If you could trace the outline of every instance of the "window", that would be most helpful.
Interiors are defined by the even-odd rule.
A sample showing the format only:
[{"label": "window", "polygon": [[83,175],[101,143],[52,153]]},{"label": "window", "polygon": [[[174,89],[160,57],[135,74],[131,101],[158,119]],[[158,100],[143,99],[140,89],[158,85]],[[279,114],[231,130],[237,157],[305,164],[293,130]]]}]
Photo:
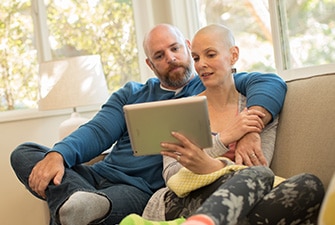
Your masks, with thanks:
[{"label": "window", "polygon": [[[144,55],[141,44],[145,31],[154,24],[165,22],[175,24],[190,38],[198,28],[210,23],[221,23],[227,25],[234,33],[237,44],[240,48],[240,58],[236,66],[238,71],[275,71],[286,79],[329,73],[334,73],[335,69],[335,21],[335,0],[301,0],[297,1],[285,0],[209,0],[149,0],[145,1],[135,0],[61,0],[57,1],[47,0],[3,0],[0,4],[0,111],[25,108],[37,108],[38,94],[38,63],[42,61],[84,54],[101,54],[103,66],[110,91],[114,91],[130,79],[139,81],[152,75],[144,61]],[[134,16],[136,20],[136,38]]]},{"label": "window", "polygon": [[333,40],[335,39],[335,1],[331,0],[309,0],[291,1],[269,0],[274,32],[278,37],[275,44],[275,49],[277,56],[277,67],[280,74],[284,76],[293,76],[300,71],[309,75],[316,75],[322,73],[335,72],[335,44]]},{"label": "window", "polygon": [[0,42],[1,53],[0,58],[0,92],[1,96],[0,111],[24,108],[37,108],[38,94],[38,62],[74,56],[90,54],[100,54],[106,78],[110,91],[116,90],[129,80],[140,80],[138,61],[138,52],[136,42],[135,29],[132,4],[132,0],[89,0],[85,1],[67,0],[54,1],[50,0],[3,0],[0,4],[1,31]]},{"label": "window", "polygon": [[212,23],[220,23],[229,27],[233,32],[235,36],[237,44],[240,48],[240,58],[237,67],[238,71],[244,70],[253,71],[251,70],[276,71],[280,75],[286,79],[290,79],[333,72],[335,71],[335,44],[333,40],[335,39],[335,1],[331,0],[301,0],[297,1],[285,0],[242,0],[237,3],[233,0],[219,1],[221,0],[198,0],[201,22],[201,26]]},{"label": "window", "polygon": [[139,80],[138,63],[135,29],[132,8],[131,0],[91,0],[85,1],[71,0],[53,1],[51,0],[46,3],[47,21],[47,26],[49,33],[49,42],[53,59],[88,54],[98,54],[102,57],[103,66],[106,76],[109,88],[112,92],[117,89],[127,81],[132,80]]},{"label": "window", "polygon": [[33,23],[30,12],[31,12],[31,5],[29,0],[15,1],[9,0],[5,0],[0,3],[0,88],[0,111],[31,107],[36,107],[37,93],[37,86],[38,82],[36,74],[37,74],[37,52],[34,46]]}]

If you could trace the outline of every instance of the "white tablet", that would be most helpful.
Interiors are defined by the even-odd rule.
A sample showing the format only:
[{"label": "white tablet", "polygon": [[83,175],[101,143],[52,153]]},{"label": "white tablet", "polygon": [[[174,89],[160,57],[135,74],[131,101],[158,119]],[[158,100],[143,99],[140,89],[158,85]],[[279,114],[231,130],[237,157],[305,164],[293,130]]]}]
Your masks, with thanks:
[{"label": "white tablet", "polygon": [[181,133],[187,137],[195,144],[201,148],[212,147],[212,139],[207,104],[207,100],[205,96],[195,96],[193,97],[189,97],[177,99],[149,102],[136,104],[126,105],[123,108],[132,148],[135,156],[159,154],[163,149],[160,145],[161,142],[168,142],[179,143],[171,134],[172,131],[176,131]]}]

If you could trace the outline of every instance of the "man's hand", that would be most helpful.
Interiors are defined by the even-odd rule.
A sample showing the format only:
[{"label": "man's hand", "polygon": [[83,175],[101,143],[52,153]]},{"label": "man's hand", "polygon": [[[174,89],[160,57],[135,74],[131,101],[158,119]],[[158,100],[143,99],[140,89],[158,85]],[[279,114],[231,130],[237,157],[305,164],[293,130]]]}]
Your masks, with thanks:
[{"label": "man's hand", "polygon": [[261,148],[261,141],[260,134],[255,132],[252,132],[247,134],[237,142],[236,148],[235,151],[235,160],[236,164],[242,165],[243,164],[248,166],[259,165],[263,165],[267,166],[267,162],[265,157]]},{"label": "man's hand", "polygon": [[265,115],[259,118],[263,119],[262,120],[265,127],[272,119],[272,117],[271,113],[264,108],[260,106],[252,106],[248,108],[250,109],[248,110],[253,110],[251,109],[257,110],[263,113]]},{"label": "man's hand", "polygon": [[51,152],[46,155],[44,159],[37,163],[33,169],[29,177],[29,184],[30,188],[43,198],[46,198],[45,191],[50,182],[52,182],[56,185],[59,185],[61,183],[65,170],[64,163],[62,155],[56,152]]},{"label": "man's hand", "polygon": [[264,127],[263,123],[262,118],[265,114],[258,110],[249,110],[245,108],[245,109],[238,114],[234,119],[228,122],[227,122],[226,126],[224,130],[220,131],[220,139],[223,144],[227,146],[231,143],[232,143],[239,140],[249,133],[254,132],[260,133]]}]

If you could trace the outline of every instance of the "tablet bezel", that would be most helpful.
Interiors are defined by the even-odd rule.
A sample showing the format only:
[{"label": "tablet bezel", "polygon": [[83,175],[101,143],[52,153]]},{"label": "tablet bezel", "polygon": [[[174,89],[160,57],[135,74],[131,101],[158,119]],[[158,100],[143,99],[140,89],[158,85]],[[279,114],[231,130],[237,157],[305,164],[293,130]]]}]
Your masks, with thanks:
[{"label": "tablet bezel", "polygon": [[176,131],[182,133],[194,143],[201,148],[212,147],[212,139],[207,104],[207,100],[205,96],[194,96],[177,99],[164,100],[152,102],[139,103],[127,105],[123,107],[125,118],[133,152],[135,156],[160,154],[163,149],[160,145],[161,142],[170,142],[180,144],[171,134],[172,131]]}]

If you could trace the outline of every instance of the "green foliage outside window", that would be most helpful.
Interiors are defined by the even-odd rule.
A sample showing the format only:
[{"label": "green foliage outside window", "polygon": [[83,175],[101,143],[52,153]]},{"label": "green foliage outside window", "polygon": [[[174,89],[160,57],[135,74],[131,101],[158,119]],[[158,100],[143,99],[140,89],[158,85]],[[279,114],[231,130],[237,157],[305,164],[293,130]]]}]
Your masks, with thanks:
[{"label": "green foliage outside window", "polygon": [[[140,80],[138,61],[138,56],[131,0],[112,0],[88,1],[68,0],[66,1],[50,1],[46,3],[47,27],[49,34],[49,40],[52,58],[56,59],[89,54],[100,54],[102,61],[105,75],[110,91],[114,91],[130,80]],[[36,108],[38,100],[38,53],[35,47],[34,27],[31,15],[31,0],[4,0],[0,4],[0,111],[24,108]]]},{"label": "green foliage outside window", "polygon": [[32,19],[30,13],[30,1],[17,1],[5,0],[0,3],[0,85],[0,111],[16,109],[17,108],[24,108],[28,105],[35,105],[38,97],[37,86],[38,82],[37,77],[37,53],[33,43],[33,32]]},{"label": "green foliage outside window", "polygon": [[57,58],[88,54],[97,54],[101,55],[104,69],[109,87],[111,91],[118,89],[121,85],[130,80],[140,80],[138,61],[138,53],[136,43],[135,29],[132,9],[131,0],[125,1],[106,0],[94,1],[80,1],[72,0],[63,2],[55,1],[51,1],[47,6],[48,27],[50,36],[52,38],[51,43],[53,58]]}]

